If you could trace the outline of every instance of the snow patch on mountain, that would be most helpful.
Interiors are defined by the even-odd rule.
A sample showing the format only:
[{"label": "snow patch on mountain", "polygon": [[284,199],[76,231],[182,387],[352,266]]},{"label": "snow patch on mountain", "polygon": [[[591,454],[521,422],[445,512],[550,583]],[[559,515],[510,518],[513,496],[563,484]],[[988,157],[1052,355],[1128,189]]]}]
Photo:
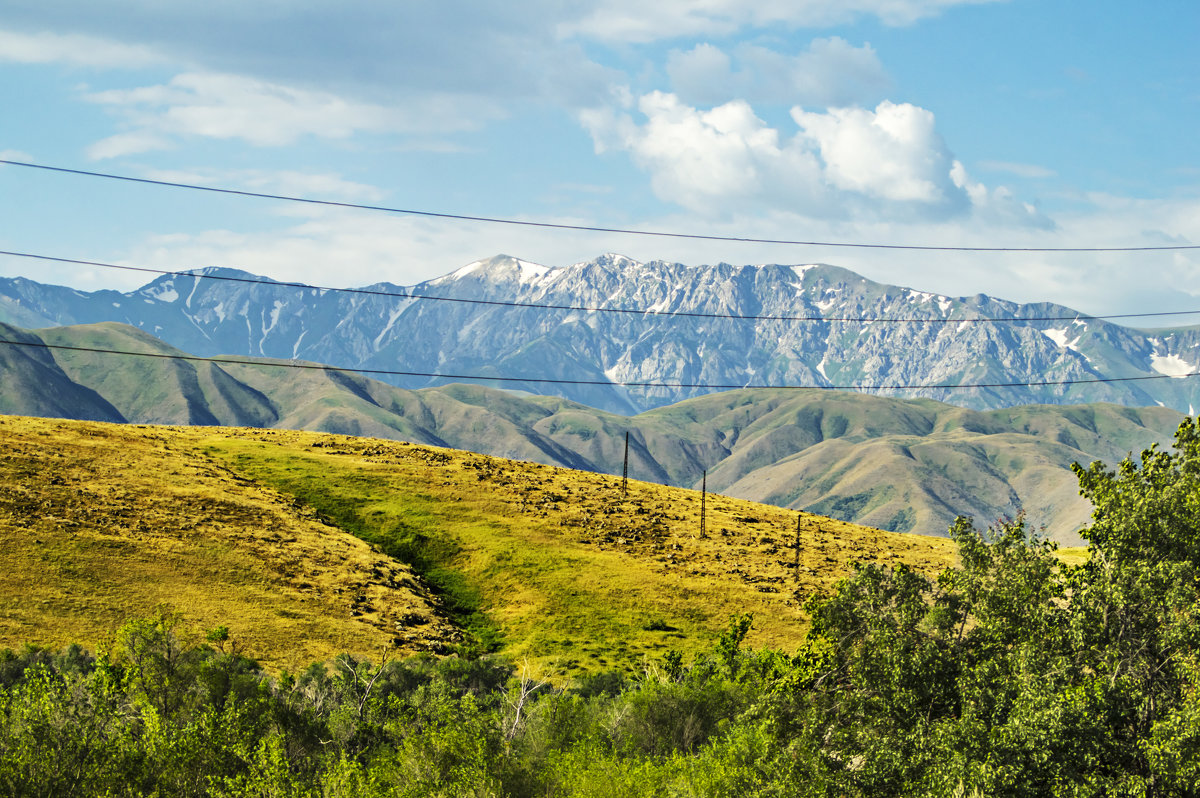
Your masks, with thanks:
[{"label": "snow patch on mountain", "polygon": [[410,299],[401,299],[390,313],[388,321],[384,327],[374,339],[373,344],[375,349],[378,350],[384,337],[394,326],[396,322],[400,317],[416,300]]},{"label": "snow patch on mountain", "polygon": [[488,261],[481,260],[477,260],[466,265],[448,274],[430,281],[426,284],[433,285],[440,285],[467,277],[483,270]]},{"label": "snow patch on mountain", "polygon": [[269,324],[264,322],[262,332],[264,337],[271,332],[277,324],[282,308],[286,305],[283,301],[276,299],[269,313]]},{"label": "snow patch on mountain", "polygon": [[551,267],[545,266],[522,260],[516,260],[519,271],[518,276],[518,280],[523,283],[536,282],[552,271]]},{"label": "snow patch on mountain", "polygon": [[189,310],[192,306],[192,300],[201,282],[200,278],[194,278],[192,288],[185,302],[185,305]]},{"label": "snow patch on mountain", "polygon": [[151,287],[142,290],[142,295],[158,301],[170,303],[178,300],[179,295],[174,286],[173,282],[166,282],[159,286]]},{"label": "snow patch on mountain", "polygon": [[1197,367],[1186,362],[1177,354],[1160,355],[1155,353],[1151,358],[1151,367],[1156,373],[1175,378],[1182,378],[1197,372]]},{"label": "snow patch on mountain", "polygon": [[1079,351],[1077,345],[1080,339],[1079,335],[1069,342],[1067,336],[1068,330],[1065,328],[1050,329],[1041,331],[1044,335],[1056,343],[1059,347],[1075,351]]}]

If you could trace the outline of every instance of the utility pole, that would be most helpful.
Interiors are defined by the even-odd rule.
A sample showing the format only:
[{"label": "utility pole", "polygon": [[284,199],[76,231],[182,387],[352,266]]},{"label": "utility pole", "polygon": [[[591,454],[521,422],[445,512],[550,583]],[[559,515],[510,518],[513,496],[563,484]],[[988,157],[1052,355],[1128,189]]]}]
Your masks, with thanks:
[{"label": "utility pole", "polygon": [[699,538],[706,538],[706,479],[707,471],[704,469],[702,480],[702,499],[700,525],[700,531]]},{"label": "utility pole", "polygon": [[622,479],[622,494],[623,498],[627,498],[628,476],[629,444],[629,433],[628,430],[625,434],[625,442],[624,459]]},{"label": "utility pole", "polygon": [[797,582],[799,581],[800,555],[801,535],[802,514],[798,514],[797,519],[795,543],[794,566],[795,574]]}]

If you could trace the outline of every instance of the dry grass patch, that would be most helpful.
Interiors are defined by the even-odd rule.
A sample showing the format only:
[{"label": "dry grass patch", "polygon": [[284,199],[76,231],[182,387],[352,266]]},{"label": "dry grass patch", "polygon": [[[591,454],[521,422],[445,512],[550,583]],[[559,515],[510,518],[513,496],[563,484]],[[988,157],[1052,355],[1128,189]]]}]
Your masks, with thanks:
[{"label": "dry grass patch", "polygon": [[1079,566],[1086,562],[1090,559],[1090,549],[1085,546],[1079,546],[1077,547],[1060,547],[1056,552],[1056,556],[1065,564],[1071,566]]},{"label": "dry grass patch", "polygon": [[[455,635],[408,568],[378,554],[359,539],[324,524],[290,498],[241,479],[194,449],[192,433],[182,430],[0,416],[0,595],[5,597],[0,615],[0,646],[30,642],[55,647],[72,641],[97,643],[128,617],[151,615],[157,604],[171,604],[196,630],[226,624],[241,650],[272,668],[301,666],[342,651],[375,652],[398,641],[412,651],[441,645]],[[420,616],[430,623],[399,632],[395,623],[398,618]]]}]

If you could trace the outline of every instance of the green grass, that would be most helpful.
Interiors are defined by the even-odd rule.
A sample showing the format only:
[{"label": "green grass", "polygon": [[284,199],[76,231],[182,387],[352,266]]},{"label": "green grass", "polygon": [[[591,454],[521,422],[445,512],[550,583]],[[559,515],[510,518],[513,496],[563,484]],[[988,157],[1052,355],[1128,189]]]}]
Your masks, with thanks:
[{"label": "green grass", "polygon": [[[318,458],[301,457],[288,450],[260,449],[254,453],[242,452],[233,456],[230,462],[238,472],[300,500],[334,525],[376,547],[384,554],[408,565],[433,587],[449,617],[471,635],[475,647],[483,651],[496,651],[502,637],[499,627],[484,613],[482,592],[454,565],[464,550],[455,538],[444,533],[434,497],[419,493],[405,493],[403,497],[380,501],[378,480],[368,474],[348,473],[335,482],[329,479],[328,466]],[[205,451],[212,456],[226,456],[226,448],[210,446]]]},{"label": "green grass", "polygon": [[[826,589],[851,559],[882,548],[908,551],[914,563],[934,570],[947,561],[946,541],[897,535],[885,545],[854,543],[854,539],[887,534],[828,520],[810,521],[811,534],[823,537],[805,545],[806,584],[795,584],[776,542],[794,537],[796,513],[713,495],[708,498],[710,537],[698,539],[698,492],[634,482],[628,499],[620,496],[619,480],[602,475],[398,443],[305,434],[242,432],[239,437],[215,434],[204,441],[205,451],[249,480],[298,498],[333,523],[411,565],[434,586],[450,615],[475,636],[479,647],[496,647],[514,659],[528,659],[546,674],[604,670],[618,660],[630,669],[655,663],[670,649],[689,656],[706,648],[734,614],[751,611],[759,617],[757,643],[789,648],[798,643],[806,626],[793,590]],[[846,534],[841,546],[815,531],[823,526]]]}]

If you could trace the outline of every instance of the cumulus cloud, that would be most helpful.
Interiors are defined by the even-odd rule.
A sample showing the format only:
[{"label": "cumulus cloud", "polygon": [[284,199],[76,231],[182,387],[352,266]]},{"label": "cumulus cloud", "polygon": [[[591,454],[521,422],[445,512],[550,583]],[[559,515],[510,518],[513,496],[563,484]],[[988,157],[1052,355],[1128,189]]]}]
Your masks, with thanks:
[{"label": "cumulus cloud", "polygon": [[896,203],[913,203],[934,207],[959,205],[962,197],[950,174],[954,161],[936,128],[933,112],[915,106],[884,101],[874,111],[858,108],[833,108],[826,112],[808,112],[795,107],[790,114],[802,132],[800,136],[815,145],[824,163],[824,178],[837,189]]},{"label": "cumulus cloud", "polygon": [[927,220],[951,218],[977,211],[1000,223],[1045,227],[1050,222],[1002,188],[991,189],[970,179],[937,131],[933,112],[910,104],[883,101],[874,108],[834,108],[820,112],[795,107],[790,115],[797,128],[789,137],[761,120],[747,101],[735,100],[705,111],[688,105],[672,94],[652,91],[636,101],[637,120],[631,109],[609,107],[587,111],[580,117],[599,151],[625,151],[649,176],[658,197],[710,217],[755,211],[783,211],[813,218]]},{"label": "cumulus cloud", "polygon": [[704,112],[683,103],[674,95],[654,91],[638,100],[638,109],[646,121],[640,126],[631,115],[606,109],[584,113],[581,118],[595,140],[598,151],[627,150],[638,165],[649,173],[654,191],[661,198],[708,215],[718,215],[725,209],[764,205],[778,192],[781,201],[816,213],[826,193],[821,184],[821,167],[814,153],[795,143],[781,144],[779,134],[756,116],[749,104],[739,99]]},{"label": "cumulus cloud", "polygon": [[164,84],[130,89],[118,89],[91,93],[85,98],[108,108],[121,116],[129,129],[94,144],[88,154],[94,158],[107,158],[169,147],[177,139],[196,136],[228,140],[239,139],[258,146],[283,146],[306,136],[341,140],[359,132],[421,132],[445,128],[471,129],[501,113],[498,108],[473,104],[470,113],[445,99],[419,98],[402,108],[345,99],[332,93],[287,86],[238,75],[206,73],[183,73]]},{"label": "cumulus cloud", "polygon": [[741,45],[735,49],[737,69],[733,57],[711,44],[702,43],[687,51],[671,51],[665,68],[676,94],[685,101],[694,104],[715,104],[733,97],[744,98],[751,102],[784,103],[817,106],[843,106],[877,99],[891,82],[870,44],[855,47],[839,37],[814,40],[807,50],[794,55],[788,55],[755,45]]}]

